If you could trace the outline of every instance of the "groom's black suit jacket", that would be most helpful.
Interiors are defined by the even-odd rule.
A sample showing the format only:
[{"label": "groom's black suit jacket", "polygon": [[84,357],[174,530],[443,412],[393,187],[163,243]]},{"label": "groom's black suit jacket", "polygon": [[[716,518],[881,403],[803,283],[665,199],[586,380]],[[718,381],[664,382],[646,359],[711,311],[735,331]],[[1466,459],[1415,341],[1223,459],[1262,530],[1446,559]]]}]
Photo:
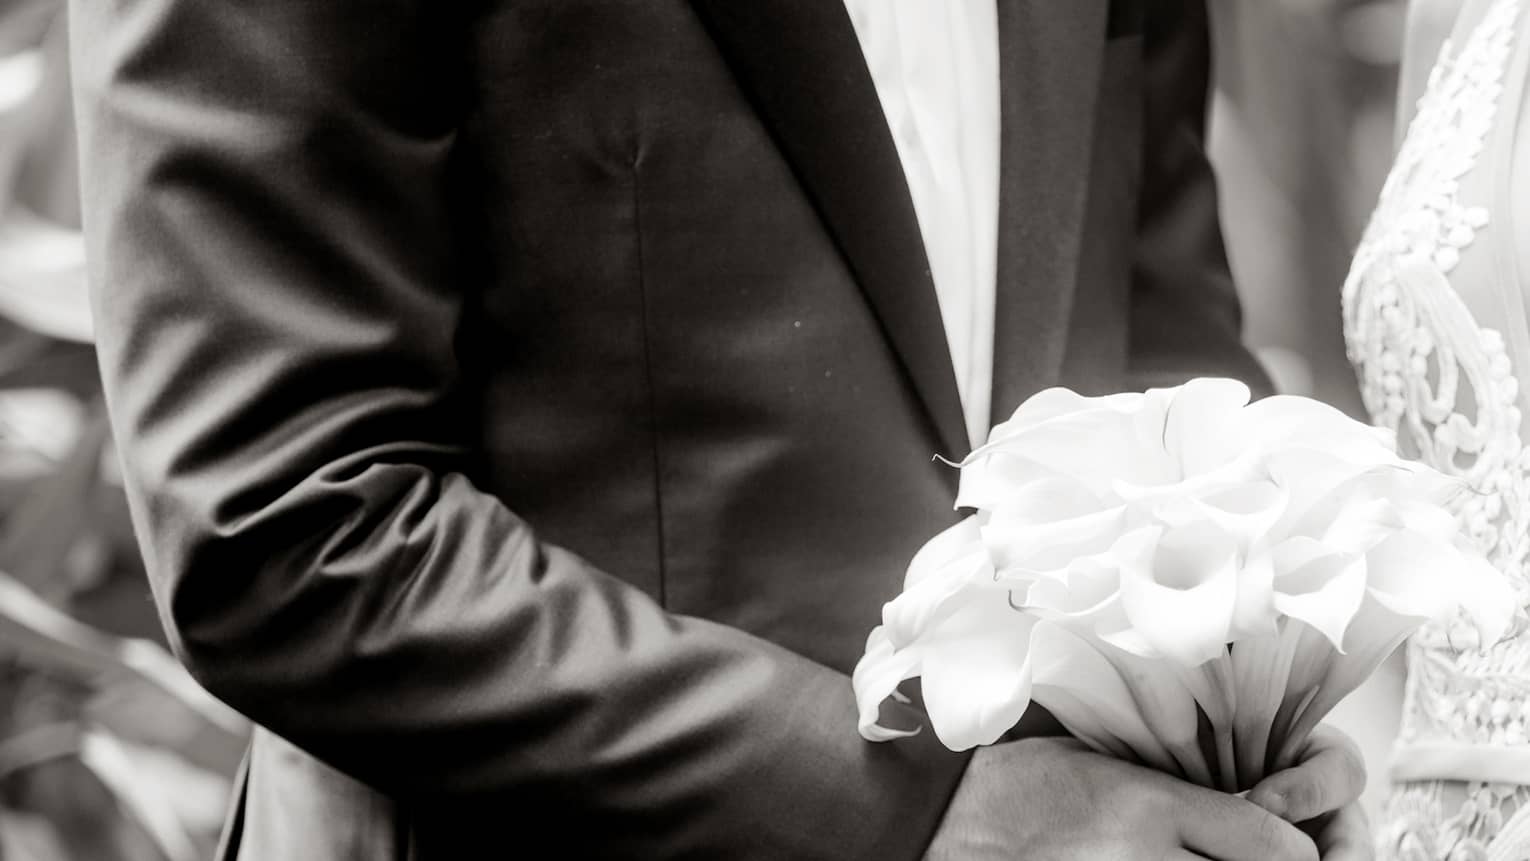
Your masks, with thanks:
[{"label": "groom's black suit jacket", "polygon": [[[73,9],[90,255],[102,362],[131,500],[158,602],[178,653],[214,693],[318,758],[374,786],[394,822],[379,824],[420,857],[461,857],[464,835],[493,836],[493,858],[555,845],[561,857],[914,858],[921,853],[965,764],[929,738],[874,746],[857,737],[848,674],[916,547],[951,521],[955,470],[933,459],[967,451],[957,390],[921,240],[892,136],[840,0],[76,0]],[[1002,143],[994,418],[1046,385],[1102,392],[1214,373],[1261,379],[1243,348],[1202,141],[1207,82],[1206,9],[1189,0],[999,0]],[[257,758],[248,778],[342,823],[320,769],[280,773]],[[322,831],[299,835],[305,859],[347,854]],[[247,802],[238,825],[247,839],[269,812]]]}]

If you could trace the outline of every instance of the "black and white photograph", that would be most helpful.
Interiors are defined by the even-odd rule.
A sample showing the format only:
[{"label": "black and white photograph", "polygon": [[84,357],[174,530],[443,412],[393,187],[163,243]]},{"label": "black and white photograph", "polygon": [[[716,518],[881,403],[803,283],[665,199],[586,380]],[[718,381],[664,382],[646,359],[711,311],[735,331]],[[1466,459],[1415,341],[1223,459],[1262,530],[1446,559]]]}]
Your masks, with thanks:
[{"label": "black and white photograph", "polygon": [[1530,861],[1530,396],[1518,379],[1530,373],[1530,0],[0,0],[0,861],[460,861],[511,859],[830,861]]}]

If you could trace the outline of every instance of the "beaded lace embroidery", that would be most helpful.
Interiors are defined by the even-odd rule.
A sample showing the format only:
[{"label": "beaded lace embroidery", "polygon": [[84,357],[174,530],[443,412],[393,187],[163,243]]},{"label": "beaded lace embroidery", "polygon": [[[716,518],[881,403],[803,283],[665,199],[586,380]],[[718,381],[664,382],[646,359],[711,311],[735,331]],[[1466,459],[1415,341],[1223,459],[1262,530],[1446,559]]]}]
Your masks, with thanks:
[{"label": "beaded lace embroidery", "polygon": [[[1462,495],[1457,513],[1467,533],[1514,582],[1523,608],[1530,605],[1526,560],[1530,545],[1530,450],[1522,443],[1518,385],[1501,332],[1478,324],[1448,281],[1464,250],[1491,227],[1489,210],[1460,201],[1460,181],[1477,165],[1492,131],[1521,12],[1519,0],[1496,0],[1458,53],[1445,44],[1357,254],[1343,293],[1345,332],[1349,355],[1359,374],[1364,402],[1376,424],[1395,430],[1403,451],[1467,481],[1475,492]],[[1530,635],[1522,613],[1507,640],[1479,652],[1471,628],[1458,622],[1430,625],[1408,645],[1409,674],[1401,733],[1403,743],[1433,740],[1501,746],[1530,744]],[[1394,786],[1378,836],[1382,859],[1530,860],[1530,786],[1420,782]]]}]

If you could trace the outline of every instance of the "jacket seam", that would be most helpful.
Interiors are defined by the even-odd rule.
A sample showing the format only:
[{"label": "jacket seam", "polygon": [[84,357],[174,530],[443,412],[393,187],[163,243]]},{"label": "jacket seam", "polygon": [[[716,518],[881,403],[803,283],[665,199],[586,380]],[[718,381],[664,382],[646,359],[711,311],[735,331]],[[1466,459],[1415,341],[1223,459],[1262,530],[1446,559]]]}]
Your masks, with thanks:
[{"label": "jacket seam", "polygon": [[648,426],[651,450],[651,463],[655,520],[658,599],[660,605],[668,609],[666,557],[666,535],[662,488],[662,470],[657,393],[653,365],[650,310],[644,253],[644,238],[639,166],[643,155],[640,149],[634,153],[631,176],[635,247],[640,310],[643,371],[647,398]]}]

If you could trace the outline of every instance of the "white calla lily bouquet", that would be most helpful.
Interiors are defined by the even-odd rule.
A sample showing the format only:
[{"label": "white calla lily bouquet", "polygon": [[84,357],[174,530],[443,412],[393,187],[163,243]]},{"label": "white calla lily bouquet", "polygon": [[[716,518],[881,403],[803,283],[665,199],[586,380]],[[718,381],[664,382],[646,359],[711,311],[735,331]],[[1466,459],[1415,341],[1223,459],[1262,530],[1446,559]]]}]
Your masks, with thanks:
[{"label": "white calla lily bouquet", "polygon": [[911,562],[902,594],[887,604],[853,677],[863,737],[883,742],[916,732],[880,724],[880,709],[903,681],[920,676],[927,720],[944,745],[959,750],[997,742],[1036,702],[1091,748],[1228,791],[1240,791],[1292,762],[1315,725],[1422,623],[1460,612],[1472,639],[1485,646],[1503,636],[1516,606],[1508,584],[1462,536],[1450,511],[1451,497],[1471,490],[1425,466],[1399,458],[1391,435],[1308,398],[1279,395],[1252,403],[1246,385],[1226,379],[1198,379],[1177,388],[1093,398],[1054,388],[1033,396],[961,464],[957,507],[976,512],[928,542]]}]

